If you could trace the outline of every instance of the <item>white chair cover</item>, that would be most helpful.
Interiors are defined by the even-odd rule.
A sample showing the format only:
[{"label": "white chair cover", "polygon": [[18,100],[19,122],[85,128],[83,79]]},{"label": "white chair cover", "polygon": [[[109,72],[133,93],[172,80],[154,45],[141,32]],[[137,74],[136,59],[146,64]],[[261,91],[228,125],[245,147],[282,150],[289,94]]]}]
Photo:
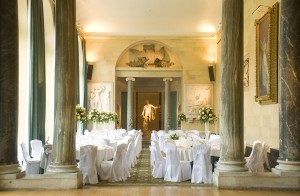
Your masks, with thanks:
[{"label": "white chair cover", "polygon": [[44,146],[44,151],[43,156],[41,160],[40,167],[44,169],[44,173],[46,172],[48,167],[50,164],[52,160],[52,144],[47,144],[45,145]]},{"label": "white chair cover", "polygon": [[135,153],[134,144],[133,140],[131,140],[128,145],[127,151],[126,153],[127,165],[129,169],[130,169],[135,166],[136,162],[136,158]]},{"label": "white chair cover", "polygon": [[185,132],[182,130],[174,130],[173,134],[174,133],[176,133],[178,136],[183,137],[185,136]]},{"label": "white chair cover", "polygon": [[139,156],[142,150],[142,135],[140,134],[138,134],[135,140],[134,146],[135,154],[136,157],[140,157]]},{"label": "white chair cover", "polygon": [[40,160],[42,155],[43,149],[43,145],[41,140],[32,140],[30,141],[31,149],[31,158],[32,156],[34,160]]},{"label": "white chair cover", "polygon": [[86,184],[96,184],[98,183],[98,179],[96,166],[97,156],[97,146],[89,145],[85,145],[87,146],[81,146],[80,149],[80,158],[79,167],[82,172],[83,176],[83,183]]},{"label": "white chair cover", "polygon": [[202,144],[193,147],[193,158],[194,162],[193,166],[191,179],[191,183],[201,183],[208,184],[212,183],[212,166],[210,158],[210,146],[206,144]]},{"label": "white chair cover", "polygon": [[24,159],[26,163],[26,175],[35,174],[39,174],[40,162],[39,160],[34,160],[30,158],[28,151],[25,144],[23,142],[21,145],[22,151],[24,158]]},{"label": "white chair cover", "polygon": [[157,131],[153,130],[151,134],[151,138],[152,142],[154,140],[159,140],[159,137]]},{"label": "white chair cover", "polygon": [[154,164],[153,168],[152,175],[154,178],[164,178],[165,175],[166,159],[162,156],[158,141],[154,140],[156,141],[153,141],[154,145],[153,152],[154,150]]},{"label": "white chair cover", "polygon": [[260,172],[264,172],[264,159],[263,150],[263,146],[261,141],[254,141],[252,150],[248,160],[247,161],[246,165],[249,169],[251,172],[255,173]]},{"label": "white chair cover", "polygon": [[267,167],[270,171],[271,170],[267,155],[268,151],[270,150],[270,146],[264,142],[263,141],[262,148],[263,146],[263,150],[264,164],[265,162]]},{"label": "white chair cover", "polygon": [[194,134],[200,137],[200,131],[198,130],[190,130],[189,132]]},{"label": "white chair cover", "polygon": [[21,170],[24,171],[26,170],[26,162],[24,158],[22,150],[21,145],[18,145],[18,148],[17,157],[20,167],[21,165]]},{"label": "white chair cover", "polygon": [[175,145],[171,143],[167,143],[165,144],[166,156],[166,171],[164,179],[165,181],[178,182],[185,181],[191,179],[191,163],[188,161],[180,161],[179,158],[176,145]]},{"label": "white chair cover", "polygon": [[152,140],[150,147],[149,145],[150,157],[150,163],[152,170],[154,166],[155,156],[155,145],[153,141]]},{"label": "white chair cover", "polygon": [[111,182],[120,181],[124,181],[127,179],[129,170],[126,162],[126,158],[125,158],[128,145],[123,143],[117,146],[117,149],[114,156],[113,161],[103,161],[100,166],[100,173],[99,173],[101,181],[102,180],[107,180]]}]

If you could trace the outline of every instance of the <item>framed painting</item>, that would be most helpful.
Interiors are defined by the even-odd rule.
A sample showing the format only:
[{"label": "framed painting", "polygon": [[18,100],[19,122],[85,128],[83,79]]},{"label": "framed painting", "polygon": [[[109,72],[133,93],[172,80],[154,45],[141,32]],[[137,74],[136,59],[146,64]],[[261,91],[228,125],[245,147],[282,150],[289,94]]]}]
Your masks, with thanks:
[{"label": "framed painting", "polygon": [[260,19],[256,20],[255,24],[256,28],[256,93],[255,100],[261,104],[268,104],[277,103],[278,99],[278,92],[277,73],[278,65],[277,61],[278,49],[278,43],[277,39],[278,35],[278,2],[271,7]]},{"label": "framed painting", "polygon": [[213,84],[187,84],[183,87],[185,87],[184,92],[184,113],[186,114],[187,118],[197,118],[199,110],[201,106],[209,106],[213,107]]}]

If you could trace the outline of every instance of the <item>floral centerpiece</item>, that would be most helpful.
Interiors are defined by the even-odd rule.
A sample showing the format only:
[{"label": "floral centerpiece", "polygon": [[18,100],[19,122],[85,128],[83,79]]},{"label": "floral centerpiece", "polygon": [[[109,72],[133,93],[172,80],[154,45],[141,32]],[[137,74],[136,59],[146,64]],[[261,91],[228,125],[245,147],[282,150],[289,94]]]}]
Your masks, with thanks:
[{"label": "floral centerpiece", "polygon": [[90,121],[97,122],[99,118],[100,114],[97,109],[92,109],[89,113],[87,117],[89,118],[86,118]]},{"label": "floral centerpiece", "polygon": [[186,115],[183,113],[179,113],[178,116],[178,123],[181,123],[182,121],[186,121]]},{"label": "floral centerpiece", "polygon": [[175,133],[175,134],[170,135],[170,139],[175,140],[179,140],[179,136]]},{"label": "floral centerpiece", "polygon": [[110,112],[102,112],[99,114],[99,118],[98,121],[101,122],[107,122],[111,121],[118,122],[118,117],[116,113]]},{"label": "floral centerpiece", "polygon": [[87,118],[86,109],[78,104],[78,106],[77,104],[75,108],[76,114],[76,120],[80,122],[86,122],[87,120]]},{"label": "floral centerpiece", "polygon": [[199,110],[199,114],[198,119],[201,123],[211,122],[214,122],[217,118],[212,108],[208,106],[203,106],[205,107],[201,107]]}]

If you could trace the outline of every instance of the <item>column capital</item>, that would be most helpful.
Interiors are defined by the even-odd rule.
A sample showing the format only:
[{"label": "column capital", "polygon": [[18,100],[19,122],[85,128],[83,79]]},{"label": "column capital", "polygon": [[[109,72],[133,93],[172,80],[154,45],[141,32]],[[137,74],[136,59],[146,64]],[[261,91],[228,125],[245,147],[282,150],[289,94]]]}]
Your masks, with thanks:
[{"label": "column capital", "polygon": [[171,82],[173,79],[171,78],[163,78],[163,80],[164,82],[169,81]]},{"label": "column capital", "polygon": [[126,79],[127,83],[129,81],[135,81],[135,78],[131,77],[127,77]]}]

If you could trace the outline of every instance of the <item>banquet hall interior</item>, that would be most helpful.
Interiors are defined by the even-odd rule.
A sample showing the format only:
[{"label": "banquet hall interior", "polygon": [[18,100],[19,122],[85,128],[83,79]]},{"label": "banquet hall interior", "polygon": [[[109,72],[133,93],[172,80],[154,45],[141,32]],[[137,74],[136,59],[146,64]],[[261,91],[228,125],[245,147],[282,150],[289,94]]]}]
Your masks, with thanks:
[{"label": "banquet hall interior", "polygon": [[297,66],[300,62],[300,4],[295,0],[190,0],[185,2],[180,0],[131,0],[127,1],[105,0],[2,0],[0,4],[0,146],[0,195],[52,195],[56,194],[71,195],[96,194],[111,195],[186,195],[191,194],[228,195],[300,195],[300,89],[299,84],[300,70]]}]

